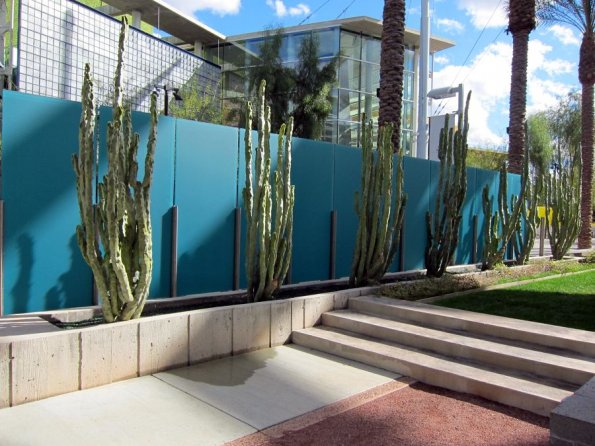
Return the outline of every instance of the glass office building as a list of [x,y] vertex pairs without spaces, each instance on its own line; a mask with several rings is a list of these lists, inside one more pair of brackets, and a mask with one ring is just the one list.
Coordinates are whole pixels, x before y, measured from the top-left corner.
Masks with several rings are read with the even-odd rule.
[[[361,120],[363,115],[377,123],[379,111],[379,101],[377,95],[380,78],[380,53],[382,25],[380,21],[365,17],[358,17],[283,29],[280,56],[284,64],[291,67],[296,65],[301,41],[310,34],[316,34],[320,43],[318,56],[321,64],[329,63],[334,57],[339,57],[336,86],[332,91],[332,110],[326,122],[323,140],[335,143],[354,146],[359,146]],[[227,37],[225,43],[210,46],[205,54],[208,59],[222,66],[222,97],[227,109],[234,109],[249,93],[247,71],[258,59],[263,41],[268,37],[266,32]],[[412,153],[416,123],[416,86],[419,33],[406,30],[402,127],[403,146],[407,154]],[[433,52],[452,46],[452,42],[433,38],[431,44]]]

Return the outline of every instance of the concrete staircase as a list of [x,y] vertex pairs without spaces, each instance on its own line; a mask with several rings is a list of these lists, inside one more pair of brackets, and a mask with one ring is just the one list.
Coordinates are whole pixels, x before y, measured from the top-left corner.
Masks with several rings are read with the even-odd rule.
[[429,384],[471,394],[546,416],[564,399],[595,375],[595,333],[417,303],[373,296],[350,298],[347,309],[323,313],[322,325],[292,332],[293,343],[399,373]]

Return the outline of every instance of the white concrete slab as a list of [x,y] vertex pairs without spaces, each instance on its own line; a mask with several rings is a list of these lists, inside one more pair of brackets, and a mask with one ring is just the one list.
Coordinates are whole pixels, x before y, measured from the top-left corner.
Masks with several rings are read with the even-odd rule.
[[213,407],[151,376],[147,376],[127,381],[60,396],[15,407],[0,410],[0,444],[13,446],[52,445],[68,446],[83,445],[87,446],[136,445],[218,445],[256,431],[249,426]]
[[291,345],[266,349],[157,374],[156,377],[258,429],[263,429],[393,380],[399,375],[301,347]]

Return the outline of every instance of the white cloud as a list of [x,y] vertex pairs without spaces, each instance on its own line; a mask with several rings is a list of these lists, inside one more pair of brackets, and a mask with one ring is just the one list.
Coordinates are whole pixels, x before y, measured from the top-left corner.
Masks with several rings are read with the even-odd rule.
[[437,19],[436,22],[438,28],[451,33],[459,33],[463,32],[465,28],[462,23],[456,20],[447,18]]
[[223,16],[229,14],[236,14],[239,12],[241,4],[241,0],[164,0],[170,5],[184,13],[192,15],[197,11],[208,11]]
[[311,12],[310,7],[303,3],[300,3],[294,6],[288,7],[285,4],[283,0],[266,0],[266,4],[274,10],[277,17],[283,17],[287,15],[293,16],[306,15]]
[[507,13],[505,7],[505,2],[497,0],[458,0],[458,8],[464,10],[466,15],[469,16],[471,23],[477,28],[481,29],[487,24],[488,27],[499,27],[507,25],[508,23]]
[[449,61],[450,61],[448,57],[439,55],[440,56],[434,56],[434,62],[438,64],[444,65],[449,63]]
[[549,27],[549,31],[553,34],[555,38],[559,40],[562,44],[567,45],[574,45],[579,46],[581,42],[579,38],[575,36],[574,31],[570,28],[566,26],[556,24]]
[[[508,109],[511,73],[512,45],[499,42],[488,46],[465,67],[449,65],[434,73],[434,88],[448,86],[454,81],[454,86],[464,80],[465,91],[473,90],[469,116],[470,124],[469,141],[471,145],[495,147],[506,145],[507,141],[505,130],[508,125]],[[555,76],[573,71],[576,67],[571,63],[563,60],[548,57],[553,48],[539,40],[532,40],[529,44],[528,79],[527,86],[527,112],[532,113],[555,105],[560,95],[564,95],[571,90],[572,86],[559,81]],[[441,113],[455,111],[457,107],[456,98],[448,99]],[[434,113],[438,106],[444,105],[435,100],[433,104]]]

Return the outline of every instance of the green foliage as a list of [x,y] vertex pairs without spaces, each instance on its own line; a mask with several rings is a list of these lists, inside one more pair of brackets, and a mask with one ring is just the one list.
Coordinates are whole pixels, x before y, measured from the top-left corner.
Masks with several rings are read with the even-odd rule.
[[295,136],[311,139],[320,139],[322,135],[325,121],[332,110],[331,95],[331,89],[336,80],[336,74],[338,58],[334,58],[321,68],[318,54],[320,45],[318,35],[311,34],[302,41],[299,51],[299,61],[294,73],[294,89],[292,93],[292,101],[295,105],[292,115],[295,123],[294,132]]
[[547,113],[541,112],[530,116],[527,121],[527,144],[529,157],[531,164],[534,168],[536,177],[540,177],[545,174],[549,168],[553,154],[552,138],[550,131],[550,127]]
[[157,102],[155,93],[151,98],[151,125],[144,167],[144,178],[139,182],[137,175],[139,167],[137,160],[139,135],[133,133],[130,110],[123,106],[122,68],[125,43],[128,27],[123,20],[118,49],[118,59],[114,82],[113,119],[108,125],[107,138],[108,170],[102,181],[97,185],[98,203],[93,205],[93,187],[97,166],[95,162],[94,135],[97,116],[90,65],[86,63],[82,93],[82,110],[79,141],[79,154],[73,156],[81,223],[77,228],[77,238],[83,257],[91,268],[102,303],[103,317],[108,322],[121,321],[140,317],[147,297],[152,275],[152,248],[150,210],[150,191],[152,180],[157,128]]
[[[364,120],[362,124],[362,154],[361,195],[356,193],[355,200],[355,208],[359,223],[349,285],[356,286],[379,283],[391,264],[399,245],[402,223],[407,199],[403,186],[404,175],[403,170],[403,155],[400,147],[395,155],[392,141],[393,127],[390,125],[379,128],[376,155],[373,146],[373,124]],[[396,156],[397,174],[394,198],[393,197],[393,157]]]
[[275,131],[280,128],[283,123],[288,121],[289,113],[289,104],[294,86],[293,70],[283,64],[280,53],[283,42],[283,30],[279,28],[274,34],[268,31],[261,45],[258,57],[253,57],[248,72],[248,76],[249,92],[255,92],[259,91],[259,85],[263,79],[266,83],[265,101],[271,110],[271,129]]
[[564,158],[571,157],[576,147],[580,147],[581,141],[581,97],[580,93],[575,92],[569,93],[566,97],[562,97],[557,105],[547,110],[546,114],[549,126],[556,150],[560,150],[560,155],[555,154]]
[[323,133],[325,120],[332,110],[331,91],[336,79],[338,57],[334,58],[325,65],[321,65],[318,54],[320,44],[317,35],[311,33],[302,40],[299,50],[299,57],[295,68],[285,65],[281,57],[281,50],[283,43],[283,32],[280,28],[274,34],[270,32],[266,35],[260,47],[259,56],[253,58],[247,71],[249,90],[253,95],[262,79],[267,82],[266,102],[271,108],[271,128],[275,131],[292,115],[294,122],[294,136],[312,139],[320,139]]
[[178,103],[173,100],[169,106],[169,115],[179,118],[198,121],[218,124],[222,124],[224,112],[222,109],[220,100],[217,91],[217,87],[204,89],[199,85],[199,74],[195,73],[187,83],[179,89],[179,95],[184,99]]
[[247,290],[251,301],[272,300],[286,276],[290,265],[292,246],[293,210],[295,193],[294,186],[290,184],[292,118],[286,126],[282,124],[279,130],[277,163],[273,187],[270,180],[271,164],[270,144],[271,122],[271,108],[266,104],[265,95],[266,83],[263,79],[259,88],[259,100],[257,105],[258,141],[255,156],[255,175],[252,171],[253,156],[251,124],[253,117],[252,103],[248,102],[246,108],[245,156],[246,160],[246,183],[243,193],[247,224],[246,249],[246,258]]
[[[493,199],[489,194],[489,188],[487,184],[483,190],[482,202],[485,221],[484,228],[484,243],[482,255],[482,270],[491,270],[497,264],[502,262],[508,244],[516,233],[521,233],[521,214],[526,208],[526,202],[530,189],[530,184],[528,174],[528,158],[524,157],[523,171],[521,177],[521,189],[518,197],[511,195],[510,207],[508,203],[506,164],[502,164],[500,171],[497,211],[492,214],[493,204]],[[522,234],[518,245],[524,245]],[[521,246],[516,246],[518,251]]]
[[545,182],[546,230],[550,243],[553,259],[558,260],[564,256],[577,238],[580,226],[580,216],[579,212],[580,202],[581,162],[580,146],[576,146],[574,150],[570,151],[566,157],[563,156],[560,147],[557,151],[554,168],[547,176]]
[[491,170],[499,170],[500,166],[507,160],[507,153],[484,149],[474,148],[469,148],[467,154],[466,165],[469,167]]
[[426,216],[427,236],[427,244],[425,252],[425,264],[428,276],[439,277],[443,275],[451,261],[458,243],[461,212],[466,193],[467,185],[466,173],[467,137],[469,129],[468,114],[471,93],[468,93],[465,111],[459,115],[459,123],[463,123],[462,128],[455,130],[449,127],[449,118],[447,114],[444,128],[441,130],[438,153],[440,164],[440,171],[434,213],[427,212]]

